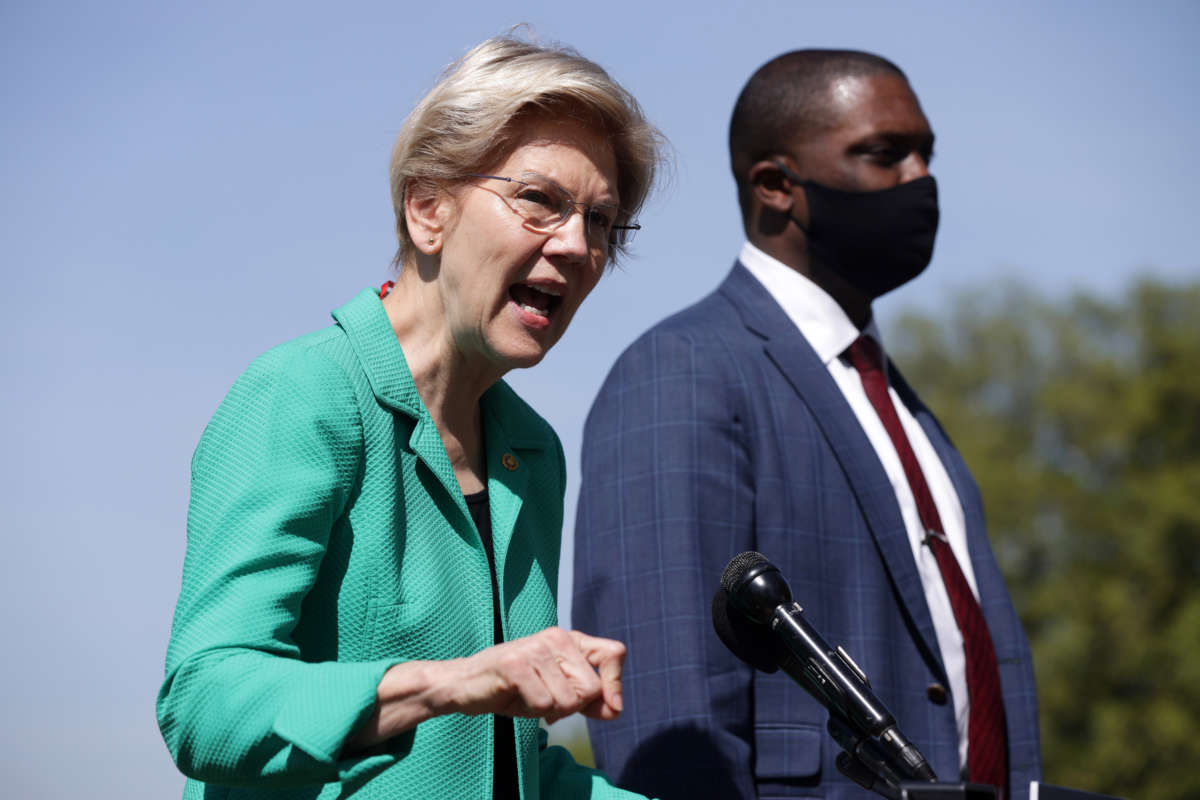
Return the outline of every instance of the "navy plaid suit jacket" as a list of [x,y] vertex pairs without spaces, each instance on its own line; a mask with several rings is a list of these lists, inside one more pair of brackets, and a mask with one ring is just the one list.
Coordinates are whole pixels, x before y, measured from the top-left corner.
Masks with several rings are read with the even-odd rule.
[[[765,288],[739,262],[716,292],[650,330],[619,357],[588,416],[584,435],[582,487],[577,516],[573,623],[578,629],[626,642],[625,711],[616,722],[588,722],[597,762],[620,786],[663,798],[861,797],[869,793],[844,778],[833,765],[839,748],[825,732],[826,711],[785,675],[757,673],[733,656],[713,632],[709,605],[728,559],[744,550],[758,550],[779,566],[810,622],[834,645],[842,644],[870,677],[873,688],[942,779],[958,780],[957,734],[952,703],[929,686],[949,686],[896,496],[871,444],[825,366]],[[965,464],[936,421],[894,371],[891,379],[935,446],[964,504],[971,559],[999,660],[1007,718],[1011,786],[1017,799],[1027,797],[1029,781],[1040,777],[1037,709],[1030,649],[987,541],[980,494]]]

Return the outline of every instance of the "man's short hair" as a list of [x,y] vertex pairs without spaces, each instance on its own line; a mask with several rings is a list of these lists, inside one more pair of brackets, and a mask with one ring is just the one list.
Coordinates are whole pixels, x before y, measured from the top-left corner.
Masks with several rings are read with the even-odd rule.
[[852,76],[894,75],[907,80],[902,70],[889,60],[875,54],[852,50],[806,49],[785,53],[764,64],[753,74],[740,93],[732,114],[729,133],[729,144],[732,170],[738,187],[739,201],[744,215],[749,209],[749,171],[752,165],[765,158],[787,152],[802,137],[829,127],[835,122],[830,111],[828,90],[835,79]]

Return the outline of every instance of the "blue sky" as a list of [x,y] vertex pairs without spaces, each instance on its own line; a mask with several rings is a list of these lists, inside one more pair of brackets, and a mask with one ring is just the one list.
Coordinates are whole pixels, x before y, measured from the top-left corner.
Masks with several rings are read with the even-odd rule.
[[[478,41],[522,21],[595,59],[635,93],[675,146],[674,180],[646,209],[634,259],[602,281],[559,346],[541,365],[510,380],[558,429],[575,473],[583,418],[599,383],[621,349],[655,320],[708,292],[730,266],[742,239],[725,149],[727,118],[740,86],[758,65],[780,52],[804,46],[849,46],[885,54],[907,71],[939,138],[933,169],[941,185],[942,225],[931,270],[879,304],[882,315],[913,304],[935,313],[954,288],[984,289],[1012,277],[1056,296],[1084,287],[1112,295],[1141,273],[1182,281],[1200,276],[1196,244],[1200,163],[1191,150],[1200,128],[1200,6],[1193,2],[941,4],[761,2],[754,4],[466,2],[454,3],[0,3],[0,240],[5,286],[0,307],[11,326],[0,359],[5,457],[0,463],[5,555],[0,562],[0,614],[8,642],[0,669],[0,775],[13,797],[174,797],[182,785],[154,728],[153,707],[182,562],[189,457],[203,426],[232,381],[255,355],[277,343],[328,323],[328,311],[386,276],[394,245],[386,173],[391,140],[407,112],[444,66]],[[566,510],[574,519],[574,473]]]

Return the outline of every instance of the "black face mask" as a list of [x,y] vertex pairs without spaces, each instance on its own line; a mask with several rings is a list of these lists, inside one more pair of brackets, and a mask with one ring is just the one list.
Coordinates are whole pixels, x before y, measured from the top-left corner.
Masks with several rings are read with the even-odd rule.
[[807,200],[810,223],[805,227],[793,216],[793,221],[806,233],[810,256],[815,261],[831,269],[866,296],[874,299],[913,279],[923,271],[931,259],[939,218],[936,182],[932,176],[925,176],[885,190],[865,192],[842,191],[801,179],[784,166],[785,175],[803,188]]

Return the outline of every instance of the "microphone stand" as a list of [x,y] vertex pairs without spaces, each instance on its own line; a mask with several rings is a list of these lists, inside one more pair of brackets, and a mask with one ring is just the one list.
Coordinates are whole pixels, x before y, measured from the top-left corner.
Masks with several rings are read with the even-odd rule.
[[873,791],[889,800],[900,800],[900,795],[897,789],[868,768],[860,761],[853,756],[846,752],[840,752],[835,761],[836,767],[842,774],[864,788]]
[[872,737],[862,734],[848,719],[831,711],[826,726],[830,735],[844,751],[836,760],[836,765],[841,773],[867,789],[872,790],[892,800],[898,799],[898,787],[904,779],[884,750]]
[[911,771],[878,742],[841,715],[831,712],[827,724],[827,731],[843,750],[836,758],[835,765],[842,774],[859,785],[890,800],[994,800],[998,796],[994,787],[979,784],[938,782],[935,778],[913,777]]

